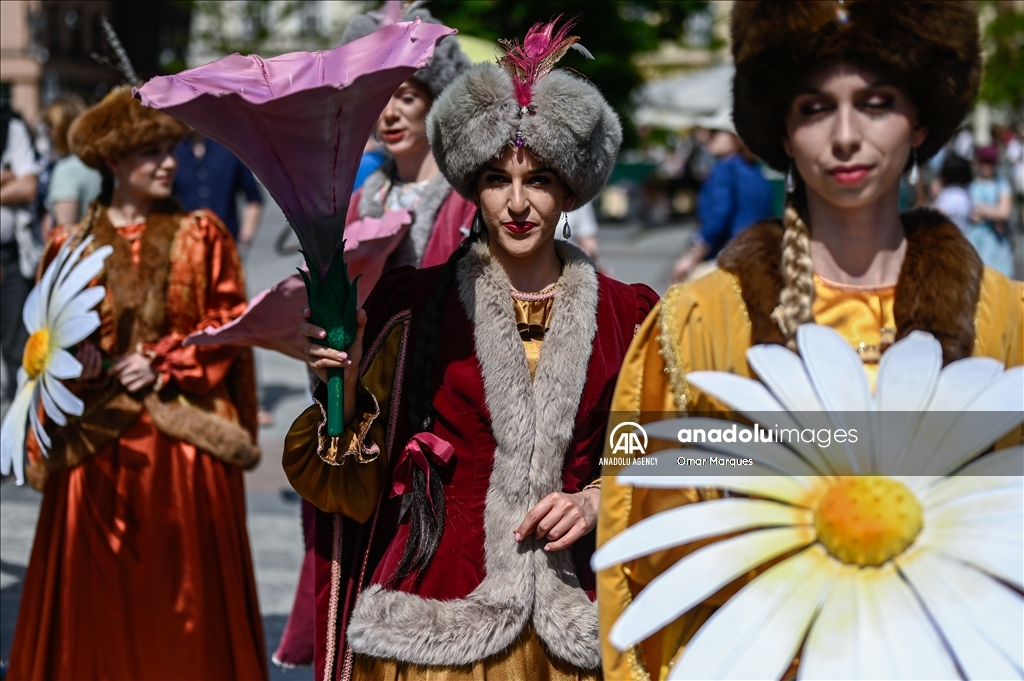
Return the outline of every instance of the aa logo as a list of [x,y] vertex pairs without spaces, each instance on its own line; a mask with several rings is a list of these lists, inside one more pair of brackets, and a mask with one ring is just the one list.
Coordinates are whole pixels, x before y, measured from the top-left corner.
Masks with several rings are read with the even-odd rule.
[[632,456],[645,456],[648,443],[648,438],[647,434],[642,426],[633,422],[624,422],[614,428],[609,437],[609,442],[612,454],[622,454]]

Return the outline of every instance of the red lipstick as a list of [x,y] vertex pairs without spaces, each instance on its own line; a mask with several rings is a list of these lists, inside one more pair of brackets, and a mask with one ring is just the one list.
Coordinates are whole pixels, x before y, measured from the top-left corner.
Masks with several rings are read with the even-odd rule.
[[859,165],[841,166],[833,168],[828,171],[837,181],[843,184],[855,184],[863,180],[873,168],[872,165]]
[[526,233],[536,227],[536,223],[529,221],[510,221],[503,223],[503,226],[510,231],[516,233]]

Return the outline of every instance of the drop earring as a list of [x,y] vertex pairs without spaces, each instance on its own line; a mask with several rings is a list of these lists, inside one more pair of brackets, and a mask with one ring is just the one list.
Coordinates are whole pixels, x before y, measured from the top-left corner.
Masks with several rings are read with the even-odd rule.
[[787,195],[792,195],[795,191],[795,181],[793,175],[793,165],[791,160],[786,172],[785,181],[785,191]]
[[571,236],[571,229],[568,220],[567,214],[564,214],[564,222],[562,234],[564,238],[568,240]]
[[915,186],[917,185],[919,178],[919,171],[917,157],[916,146],[912,150],[912,156],[913,162],[907,178],[910,185]]
[[477,235],[483,231],[483,224],[481,215],[481,211],[478,209],[474,217],[471,228],[471,234]]

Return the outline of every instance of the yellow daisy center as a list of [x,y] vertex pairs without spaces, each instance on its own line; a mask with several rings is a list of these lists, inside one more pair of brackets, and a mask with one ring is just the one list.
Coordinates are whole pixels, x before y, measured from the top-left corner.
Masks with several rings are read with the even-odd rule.
[[828,490],[815,509],[815,524],[819,541],[836,557],[843,562],[865,566],[879,565],[900,554],[917,536],[923,525],[922,507],[912,492],[900,482],[886,477],[862,476],[842,478]]
[[40,375],[45,368],[49,357],[50,349],[50,335],[48,329],[39,329],[28,338],[23,355],[23,367],[31,379],[34,379]]

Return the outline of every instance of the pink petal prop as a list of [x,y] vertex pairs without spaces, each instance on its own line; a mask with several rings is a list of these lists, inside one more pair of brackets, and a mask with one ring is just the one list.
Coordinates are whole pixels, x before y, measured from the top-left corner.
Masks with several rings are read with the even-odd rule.
[[397,86],[429,62],[438,41],[456,31],[441,25],[417,21],[387,25],[373,34],[328,51],[291,53],[268,59],[236,54],[179,74],[154,78],[134,92],[144,105],[167,112],[229,148],[257,175],[286,215],[309,262],[325,274],[340,243],[353,183],[363,148],[375,122]]
[[304,282],[300,275],[296,273],[282,280],[270,288],[256,295],[250,302],[246,310],[240,317],[221,327],[210,327],[190,335],[184,340],[183,345],[209,346],[214,345],[253,346],[277,351],[305,362],[304,351],[307,340],[297,333],[296,326],[303,321],[301,310],[309,304]]
[[[254,346],[276,351],[303,361],[307,339],[297,333],[296,326],[303,321],[300,311],[309,304],[302,276],[296,273],[256,295],[240,317],[221,327],[208,327],[187,337],[183,345],[208,346],[213,345]],[[361,306],[381,276],[387,259],[407,232],[412,222],[412,215],[406,211],[389,211],[381,218],[365,218],[350,224],[345,231],[345,256],[351,278],[361,275],[358,284],[358,305]]]

